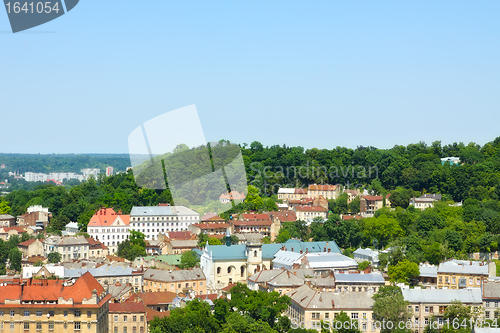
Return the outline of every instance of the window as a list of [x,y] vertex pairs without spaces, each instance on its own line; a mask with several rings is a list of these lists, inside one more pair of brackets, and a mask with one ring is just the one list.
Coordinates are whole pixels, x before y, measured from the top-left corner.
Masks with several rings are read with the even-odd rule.
[[64,317],[67,317],[68,315],[68,311],[64,311]]
[[325,319],[329,319],[329,313],[327,313],[329,312],[325,313]]
[[456,284],[456,279],[454,276],[452,279],[452,284]]
[[114,317],[114,321],[117,322],[118,322],[118,315],[115,315]]
[[362,318],[365,319],[367,318],[367,313],[362,313]]
[[92,312],[91,311],[87,311],[87,317],[91,317],[92,316]]
[[136,326],[133,326],[132,329],[132,333],[136,333]]
[[114,333],[118,333],[118,327],[114,327]]
[[358,319],[358,313],[351,313],[351,319]]
[[429,324],[429,320],[430,319],[426,318],[424,320],[424,325],[428,326],[427,325]]
[[39,317],[43,316],[42,315],[42,311],[38,310],[36,312],[36,316]]
[[489,301],[488,303],[487,301],[485,304],[485,307],[489,307],[490,305]]
[[12,318],[15,314],[15,311],[13,310],[10,311],[10,315]]
[[135,322],[137,321],[137,316],[134,315],[132,318],[132,321]]
[[140,333],[144,333],[144,328],[142,325],[140,328]]
[[124,315],[124,322],[127,322],[127,315]]
[[24,330],[29,330],[29,325],[30,327],[29,323],[30,324],[29,322],[24,322]]
[[42,328],[42,323],[40,322],[36,322],[36,330],[41,330]]
[[[140,319],[141,322],[145,321],[144,320],[144,316],[141,316]],[[142,327],[141,326],[141,328],[142,328]]]
[[498,307],[498,301],[496,301],[494,306],[497,307]]
[[203,286],[203,282],[200,282],[200,287]]
[[485,311],[485,318],[490,318],[490,311]]
[[362,325],[362,330],[365,331],[367,330],[367,325],[368,324],[364,323]]
[[76,317],[80,317],[81,315],[81,311],[79,310],[75,310],[74,315]]
[[419,306],[415,306],[415,312],[419,312]]
[[424,309],[425,313],[429,313],[429,307],[427,306],[426,305]]
[[15,329],[15,323],[14,322],[10,322],[10,329],[13,330]]
[[123,329],[123,333],[127,333],[127,327],[124,327]]
[[54,322],[49,322],[48,324],[49,330],[54,330]]
[[29,317],[30,315],[30,311],[28,310],[24,310],[24,315],[25,317]]

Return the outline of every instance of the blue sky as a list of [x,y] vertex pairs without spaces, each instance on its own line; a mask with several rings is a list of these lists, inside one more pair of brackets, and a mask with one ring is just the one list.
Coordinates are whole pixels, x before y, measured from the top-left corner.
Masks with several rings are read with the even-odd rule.
[[397,144],[440,140],[445,144],[462,141],[483,144],[499,136],[500,104],[500,1],[434,1],[179,1],[81,0],[77,7],[58,19],[25,32],[11,34],[6,11],[0,10],[0,99],[1,128],[0,153],[127,153],[128,135],[145,121],[172,110],[195,103],[207,141],[226,139],[238,143],[261,142],[265,145],[284,144],[309,148],[355,147],[359,145],[389,148]]

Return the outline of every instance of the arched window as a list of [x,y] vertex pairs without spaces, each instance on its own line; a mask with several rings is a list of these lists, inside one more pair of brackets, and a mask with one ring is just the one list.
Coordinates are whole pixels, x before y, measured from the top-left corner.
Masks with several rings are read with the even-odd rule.
[[254,253],[254,257],[257,257],[257,251],[255,249]]
[[221,272],[221,267],[217,267],[217,274],[220,274]]
[[242,266],[240,268],[240,273],[241,277],[244,277],[244,274],[245,268],[246,267]]
[[227,270],[228,274],[231,273],[231,267],[228,267]]

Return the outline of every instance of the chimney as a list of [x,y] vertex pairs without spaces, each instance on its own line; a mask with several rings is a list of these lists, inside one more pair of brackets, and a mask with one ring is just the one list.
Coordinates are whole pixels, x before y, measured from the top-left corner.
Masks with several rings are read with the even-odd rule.
[[303,252],[303,250],[300,250],[300,254],[304,253]]
[[326,247],[324,247],[324,251],[322,252],[326,252]]
[[331,248],[328,248],[328,253],[332,252],[331,251]]
[[294,250],[293,246],[291,249],[292,253]]
[[306,248],[306,254],[309,253],[308,248]]

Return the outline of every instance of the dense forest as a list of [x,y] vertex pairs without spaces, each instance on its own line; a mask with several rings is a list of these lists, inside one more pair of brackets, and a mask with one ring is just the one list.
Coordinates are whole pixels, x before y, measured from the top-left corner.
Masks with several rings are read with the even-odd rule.
[[[395,247],[401,248],[402,256],[388,259],[397,262],[403,257],[414,262],[428,261],[437,262],[443,258],[463,257],[469,252],[498,250],[500,242],[500,137],[483,146],[458,144],[443,146],[437,141],[430,146],[422,143],[399,146],[385,150],[361,147],[356,149],[340,148],[320,150],[281,146],[264,147],[258,142],[240,145],[249,185],[246,201],[221,215],[227,219],[229,213],[250,210],[262,211],[275,209],[277,198],[274,194],[280,186],[304,186],[314,183],[339,183],[349,187],[362,187],[374,193],[391,193],[391,206],[378,211],[374,217],[356,220],[343,221],[338,215],[359,212],[359,201],[348,204],[346,195],[330,202],[329,209],[332,213],[325,223],[312,224],[309,228],[301,221],[281,229],[279,240],[283,241],[291,237],[316,240],[333,239],[347,251],[358,246]],[[138,187],[131,171],[110,177],[101,176],[71,187],[58,186],[46,184],[36,185],[31,190],[21,189],[15,190],[3,197],[0,202],[0,213],[23,214],[29,206],[39,204],[49,208],[54,215],[50,228],[53,232],[61,230],[68,221],[78,221],[82,231],[86,231],[86,224],[97,209],[104,206],[128,213],[134,205],[156,205],[160,203],[173,203],[170,188],[153,190]],[[408,206],[408,199],[423,193],[441,193],[443,198],[434,208],[421,211]],[[458,165],[442,164],[441,157],[458,156],[462,162]],[[463,201],[463,206],[452,206],[453,202]]]

